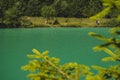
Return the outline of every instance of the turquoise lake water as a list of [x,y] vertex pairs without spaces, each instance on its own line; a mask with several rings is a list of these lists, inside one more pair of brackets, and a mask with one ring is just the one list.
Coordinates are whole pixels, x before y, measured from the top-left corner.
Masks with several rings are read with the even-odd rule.
[[85,64],[89,66],[94,65],[99,65],[105,67],[106,67],[115,63],[109,62],[102,63],[101,58],[108,56],[108,55],[103,52],[94,52],[92,49],[93,47],[103,43],[103,42],[92,37],[88,35],[88,32],[94,32],[99,33],[105,36],[110,36],[109,31],[108,33],[109,28],[36,28],[26,29],[22,28],[20,29],[0,29],[0,71],[0,80],[28,80],[26,77],[27,72],[25,72],[21,70],[21,66],[22,66],[28,63],[28,60],[26,56],[27,54],[32,53],[32,49],[35,48],[42,52],[46,50],[49,50],[49,55],[55,57],[53,56],[60,58],[61,60],[61,64],[63,64],[69,62],[76,62],[80,64]]

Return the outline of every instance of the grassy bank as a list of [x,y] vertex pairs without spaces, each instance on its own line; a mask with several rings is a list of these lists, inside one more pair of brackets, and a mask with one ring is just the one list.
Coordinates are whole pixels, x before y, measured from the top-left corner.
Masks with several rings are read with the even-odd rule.
[[[26,27],[108,27],[115,26],[115,24],[113,23],[111,23],[113,19],[102,19],[98,20],[101,22],[99,23],[101,24],[97,25],[95,20],[92,20],[88,18],[68,18],[58,17],[57,19],[59,23],[60,24],[55,25],[51,24],[47,24],[45,23],[45,19],[41,17],[23,17],[25,18],[33,24],[29,26]],[[51,23],[53,20],[50,20]]]

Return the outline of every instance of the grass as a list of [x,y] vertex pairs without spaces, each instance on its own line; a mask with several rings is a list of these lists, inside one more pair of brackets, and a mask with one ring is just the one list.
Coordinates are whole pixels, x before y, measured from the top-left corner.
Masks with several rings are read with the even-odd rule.
[[[55,25],[51,24],[45,24],[45,19],[42,17],[23,17],[25,18],[31,22],[32,23],[32,27],[104,27],[109,25],[105,24],[106,23],[111,20],[109,19],[100,19],[100,25],[97,25],[95,21],[96,20],[92,20],[88,18],[69,18],[57,17],[57,19],[60,24]],[[53,20],[49,21],[52,22],[52,21]],[[67,19],[67,23],[66,21]]]

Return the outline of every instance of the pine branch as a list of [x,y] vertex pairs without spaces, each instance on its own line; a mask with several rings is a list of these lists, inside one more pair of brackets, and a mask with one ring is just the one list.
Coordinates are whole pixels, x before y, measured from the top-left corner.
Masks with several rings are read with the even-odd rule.
[[32,51],[39,56],[41,56],[41,58],[42,58],[50,65],[54,68],[61,74],[67,78],[69,80],[70,80],[70,77],[65,73],[58,68],[60,67],[55,66],[54,63],[53,63],[47,59],[47,58],[42,55],[41,55],[39,51],[35,49],[32,50]]
[[111,42],[112,38],[110,38],[110,39],[100,35],[94,32],[89,32],[88,34],[91,36],[103,41],[107,42]]
[[116,60],[120,60],[120,59],[117,55],[107,48],[103,48],[104,51],[111,56]]

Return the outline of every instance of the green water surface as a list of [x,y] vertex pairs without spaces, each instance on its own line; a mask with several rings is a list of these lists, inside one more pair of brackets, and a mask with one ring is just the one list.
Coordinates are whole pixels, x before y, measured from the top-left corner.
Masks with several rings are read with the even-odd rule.
[[21,66],[22,66],[28,63],[28,60],[26,56],[28,53],[32,53],[31,49],[35,48],[42,52],[42,51],[49,50],[50,54],[50,56],[54,56],[60,58],[61,60],[61,64],[63,64],[67,62],[77,62],[80,64],[85,64],[89,66],[93,65],[100,65],[104,67],[114,64],[115,63],[109,62],[102,63],[101,58],[109,55],[105,54],[103,53],[105,52],[94,52],[92,49],[93,47],[102,43],[104,43],[103,42],[92,37],[88,36],[88,32],[89,32],[93,31],[109,37],[110,36],[108,32],[109,28],[40,28],[26,29],[22,28],[20,29],[0,29],[0,80],[28,80],[26,77],[27,72],[25,72],[21,70]]

